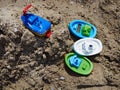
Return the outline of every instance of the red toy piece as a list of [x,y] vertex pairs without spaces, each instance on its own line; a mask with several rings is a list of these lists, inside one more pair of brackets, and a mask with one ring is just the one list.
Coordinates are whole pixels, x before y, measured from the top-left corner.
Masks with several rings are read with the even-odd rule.
[[28,9],[33,5],[29,4],[23,9],[23,14],[25,15],[28,10]]
[[50,30],[48,31],[47,31],[45,36],[49,38],[51,34],[52,34]]

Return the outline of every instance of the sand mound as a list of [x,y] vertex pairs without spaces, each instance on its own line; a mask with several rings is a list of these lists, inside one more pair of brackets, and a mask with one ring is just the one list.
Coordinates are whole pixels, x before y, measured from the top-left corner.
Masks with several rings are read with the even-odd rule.
[[[17,0],[1,0],[0,3],[0,82],[0,90],[81,90],[116,90],[120,89],[120,64],[119,66],[120,60],[120,30],[119,32],[120,24],[119,26],[120,20],[120,0],[102,0],[98,1],[96,0],[62,0],[58,1],[56,0],[29,0],[25,1]],[[97,27],[98,31],[97,38],[101,40],[103,44],[104,49],[99,55],[88,57],[94,64],[94,69],[92,73],[88,76],[84,76],[78,75],[69,70],[64,64],[64,55],[67,53],[72,51],[70,47],[77,39],[72,36],[68,30],[67,25],[70,21],[75,19],[82,19],[92,23]],[[25,28],[20,19],[22,12],[23,8],[29,3],[33,4],[34,8],[30,11],[51,21],[52,25],[51,31],[53,32],[51,38],[39,37],[30,32],[27,28]]]

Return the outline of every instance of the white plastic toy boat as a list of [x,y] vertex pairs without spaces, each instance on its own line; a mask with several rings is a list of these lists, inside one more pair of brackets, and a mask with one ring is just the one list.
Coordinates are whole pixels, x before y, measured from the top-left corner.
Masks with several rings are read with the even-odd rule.
[[83,38],[85,39],[81,39],[75,42],[73,46],[73,49],[77,54],[85,56],[91,56],[97,54],[101,52],[103,47],[102,44],[102,43],[99,39],[91,38]]

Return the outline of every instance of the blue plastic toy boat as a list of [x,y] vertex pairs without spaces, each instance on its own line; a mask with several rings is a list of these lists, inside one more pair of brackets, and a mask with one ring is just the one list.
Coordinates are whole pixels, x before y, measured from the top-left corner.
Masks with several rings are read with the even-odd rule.
[[87,22],[83,20],[73,20],[73,21],[69,23],[68,27],[71,33],[77,37],[80,38],[94,38],[96,36],[97,32],[97,31],[96,27],[88,22]]
[[45,36],[49,37],[51,33],[50,31],[51,25],[51,23],[45,19],[44,19],[41,17],[30,13],[26,13],[28,10],[32,5],[27,5],[23,11],[23,15],[21,16],[21,20],[22,20],[24,25],[34,33],[41,36],[41,35],[45,35]]

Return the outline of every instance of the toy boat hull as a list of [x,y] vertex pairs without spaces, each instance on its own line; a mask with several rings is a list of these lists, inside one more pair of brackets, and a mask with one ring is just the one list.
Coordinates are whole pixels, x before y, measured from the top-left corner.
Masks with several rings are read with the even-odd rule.
[[51,23],[48,21],[44,19],[43,18],[33,14],[26,14],[21,16],[21,20],[22,20],[24,25],[33,32],[39,35],[40,36],[46,34],[47,31],[50,30],[51,26]]
[[77,68],[71,66],[69,61],[70,57],[74,56],[75,55],[77,54],[73,53],[68,53],[70,54],[66,54],[65,58],[65,62],[69,69],[70,69],[74,72],[82,75],[89,75],[93,69],[93,65],[91,61],[85,57],[78,55],[77,56],[78,58],[82,60],[82,61],[79,67]]
[[[71,33],[77,37],[80,38],[90,38],[88,37],[93,38],[96,36],[97,32],[97,31],[96,27],[88,22],[87,22],[83,20],[73,20],[73,21],[69,23],[68,27]],[[88,25],[91,26],[91,31],[89,36],[86,36],[82,35],[82,29],[84,25]],[[79,26],[80,24],[80,28]]]
[[[85,39],[81,39],[75,42],[73,46],[73,49],[77,54],[85,56],[90,56],[95,55],[101,52],[103,47],[102,44],[102,43],[99,39],[93,38],[83,38]],[[93,50],[89,50],[89,45],[93,46]],[[86,45],[85,46],[85,44],[86,44]]]

